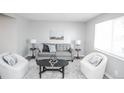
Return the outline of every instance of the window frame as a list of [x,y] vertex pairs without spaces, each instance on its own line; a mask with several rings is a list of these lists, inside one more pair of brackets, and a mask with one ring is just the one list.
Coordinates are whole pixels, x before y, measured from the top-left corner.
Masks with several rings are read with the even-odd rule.
[[111,52],[106,51],[98,49],[99,48],[94,48],[94,50],[98,51],[107,55],[113,57],[122,61],[124,61],[124,58],[117,55]]
[[[101,49],[95,48],[95,39],[96,29],[95,27],[94,34],[94,50],[101,52],[108,55],[109,56],[113,57],[122,61],[124,61],[124,57],[123,57],[119,55],[114,53],[115,52],[103,50]],[[116,19],[118,18],[114,18],[115,19],[112,19],[104,21],[104,22]],[[98,23],[95,24],[96,27],[96,24],[100,24]],[[119,18],[121,17],[117,17]],[[102,22],[101,21],[101,23],[102,23]]]

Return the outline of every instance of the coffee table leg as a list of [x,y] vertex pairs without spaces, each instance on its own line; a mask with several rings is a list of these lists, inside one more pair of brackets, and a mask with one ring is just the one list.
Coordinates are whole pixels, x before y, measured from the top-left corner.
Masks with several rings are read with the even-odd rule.
[[64,78],[64,67],[62,67],[62,78]]
[[40,79],[41,77],[41,66],[39,66],[40,70],[39,73]]

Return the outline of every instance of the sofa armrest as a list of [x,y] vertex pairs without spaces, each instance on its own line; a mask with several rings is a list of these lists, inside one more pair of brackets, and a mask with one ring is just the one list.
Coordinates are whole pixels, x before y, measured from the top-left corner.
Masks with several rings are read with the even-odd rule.
[[71,53],[72,59],[73,61],[74,57],[74,49],[70,48],[69,51]]
[[35,59],[37,59],[40,52],[41,52],[39,48],[36,48],[35,53]]

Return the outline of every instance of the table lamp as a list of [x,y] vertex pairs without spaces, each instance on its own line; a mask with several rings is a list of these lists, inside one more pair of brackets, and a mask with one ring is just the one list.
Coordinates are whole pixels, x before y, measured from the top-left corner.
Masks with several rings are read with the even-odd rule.
[[81,40],[76,40],[75,43],[77,49],[79,49],[81,44]]
[[80,59],[79,52],[80,51],[81,51],[80,47],[81,43],[81,40],[76,40],[75,43],[76,47],[75,50],[77,51],[77,55],[76,58],[79,59]]
[[81,45],[81,40],[76,40],[75,43],[78,47],[79,46]]
[[30,43],[32,44],[32,48],[35,48],[35,45],[37,41],[35,40],[37,39],[31,39]]

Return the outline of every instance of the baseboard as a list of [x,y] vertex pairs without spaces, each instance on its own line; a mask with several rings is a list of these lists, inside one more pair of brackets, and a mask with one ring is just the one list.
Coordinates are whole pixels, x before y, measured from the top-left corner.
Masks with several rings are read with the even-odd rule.
[[115,79],[107,73],[105,73],[105,76],[109,78],[110,79]]

